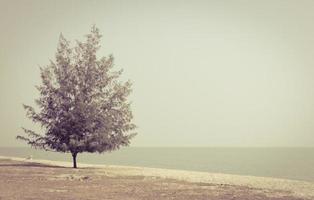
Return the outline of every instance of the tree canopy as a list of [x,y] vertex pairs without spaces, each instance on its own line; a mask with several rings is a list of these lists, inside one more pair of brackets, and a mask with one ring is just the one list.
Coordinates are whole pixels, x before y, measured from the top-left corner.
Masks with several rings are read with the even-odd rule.
[[93,26],[90,33],[86,35],[86,42],[77,41],[72,48],[70,42],[60,35],[55,61],[50,61],[50,65],[40,68],[42,81],[41,85],[36,87],[40,93],[40,97],[34,101],[39,109],[38,111],[28,105],[24,105],[28,117],[32,119],[34,123],[39,123],[43,129],[45,133],[37,133],[32,130],[23,128],[25,133],[16,137],[25,141],[33,147],[62,152],[70,152],[73,157],[73,167],[76,167],[76,157],[78,153],[87,152],[96,152],[100,153],[117,149],[121,146],[127,146],[130,142],[130,140],[136,133],[131,132],[136,128],[132,121],[133,116],[128,99],[131,89],[131,81],[122,82],[119,78],[123,71],[121,70],[114,70],[114,59],[112,55],[98,59],[96,54],[100,47],[100,42],[101,36],[97,28]]

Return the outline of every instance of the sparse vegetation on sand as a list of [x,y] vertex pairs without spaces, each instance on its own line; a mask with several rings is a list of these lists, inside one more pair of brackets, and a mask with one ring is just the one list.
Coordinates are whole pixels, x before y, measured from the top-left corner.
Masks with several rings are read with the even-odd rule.
[[[180,200],[191,199],[233,200],[237,199],[242,200],[309,200],[314,198],[310,192],[314,187],[314,183],[265,178],[249,177],[245,177],[230,175],[216,174],[147,168],[133,167],[103,166],[95,166],[81,165],[85,167],[78,169],[74,169],[68,167],[57,162],[58,166],[49,165],[42,161],[22,161],[17,159],[13,160],[0,158],[0,199],[11,200],[41,199],[52,200],[62,199],[69,200],[124,199],[128,200],[161,199],[176,199]],[[198,180],[203,175],[203,179]]]

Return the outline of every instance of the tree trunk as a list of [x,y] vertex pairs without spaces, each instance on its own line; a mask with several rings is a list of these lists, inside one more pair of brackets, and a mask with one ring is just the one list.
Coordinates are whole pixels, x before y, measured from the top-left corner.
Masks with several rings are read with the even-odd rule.
[[72,153],[73,163],[73,168],[77,168],[77,162],[76,161],[77,153]]

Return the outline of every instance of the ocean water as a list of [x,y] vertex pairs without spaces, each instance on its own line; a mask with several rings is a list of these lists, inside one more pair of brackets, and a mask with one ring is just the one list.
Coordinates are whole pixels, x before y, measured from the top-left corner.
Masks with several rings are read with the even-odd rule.
[[[243,175],[284,178],[314,182],[314,148],[197,148],[189,147],[185,148],[177,147],[150,147],[127,147],[110,153],[98,154],[83,153],[78,155],[78,163],[101,164],[107,164],[120,165],[149,167],[186,170]],[[50,152],[28,148],[16,148],[0,147],[0,155],[5,156],[25,157],[32,155],[34,159],[43,159],[59,161],[73,161],[70,154]]]

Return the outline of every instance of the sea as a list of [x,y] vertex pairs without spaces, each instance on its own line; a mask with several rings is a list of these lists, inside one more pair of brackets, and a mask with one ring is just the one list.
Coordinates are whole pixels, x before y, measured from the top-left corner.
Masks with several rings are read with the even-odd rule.
[[[314,182],[314,148],[250,148],[242,148],[236,147],[232,148],[214,147],[126,147],[119,150],[111,152],[107,152],[102,154],[93,153],[83,153],[78,155],[78,163],[99,164],[134,166],[184,170],[242,175],[280,178],[305,181]],[[57,161],[72,161],[71,155],[67,153],[59,153],[33,149],[26,147],[0,147],[0,156],[11,156],[25,158],[31,155],[33,159],[43,159]]]

